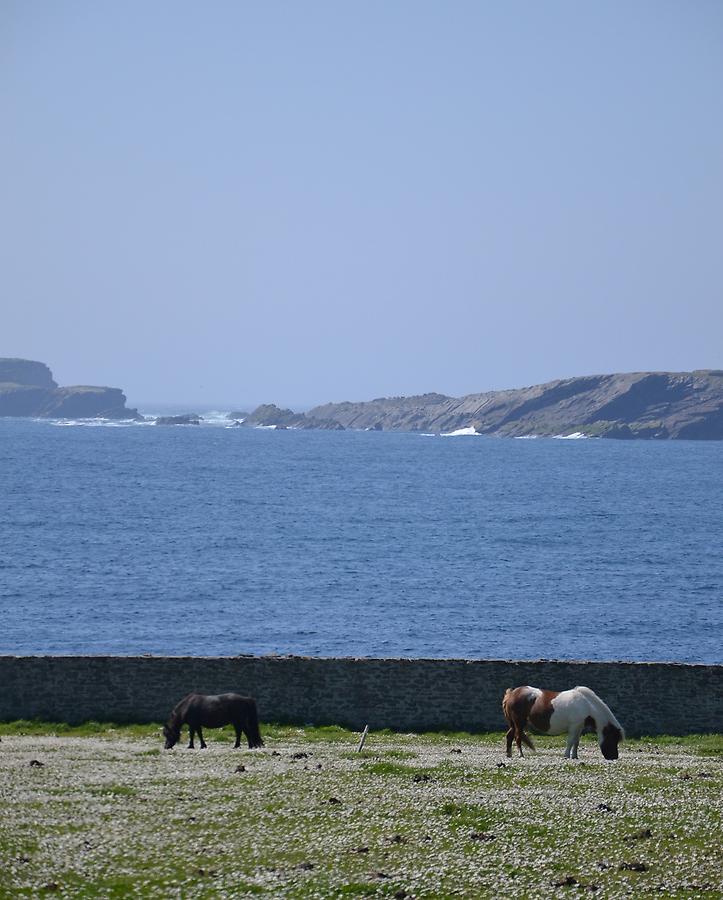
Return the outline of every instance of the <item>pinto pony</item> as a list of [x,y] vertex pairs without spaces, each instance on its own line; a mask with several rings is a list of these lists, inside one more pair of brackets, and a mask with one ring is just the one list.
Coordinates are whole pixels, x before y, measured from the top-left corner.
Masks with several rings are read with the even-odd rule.
[[194,732],[199,736],[201,749],[207,748],[202,733],[202,727],[218,728],[229,724],[233,725],[236,733],[235,748],[240,746],[241,733],[245,732],[249,749],[264,746],[260,733],[255,699],[232,693],[209,695],[191,693],[182,699],[174,708],[167,723],[163,729],[165,740],[165,749],[170,749],[179,741],[183,724],[188,724],[190,739],[188,749],[194,749]]
[[565,757],[577,759],[580,737],[585,730],[597,732],[601,752],[607,760],[618,759],[618,743],[624,739],[624,730],[609,708],[590,688],[579,686],[569,690],[558,692],[527,686],[506,689],[502,703],[503,713],[510,727],[506,735],[506,752],[508,757],[512,757],[512,745],[514,740],[522,757],[522,743],[534,750],[534,745],[523,729],[528,722],[536,731],[547,734],[557,735],[567,732]]

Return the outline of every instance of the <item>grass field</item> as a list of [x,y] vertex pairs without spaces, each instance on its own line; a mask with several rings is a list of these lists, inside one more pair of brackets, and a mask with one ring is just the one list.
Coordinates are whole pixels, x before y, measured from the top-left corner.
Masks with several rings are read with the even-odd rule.
[[582,739],[579,762],[562,759],[564,739],[537,738],[538,754],[510,761],[502,753],[502,735],[372,733],[362,754],[356,752],[358,736],[342,729],[264,726],[265,749],[233,751],[231,731],[205,731],[209,749],[163,751],[158,726],[115,727],[93,723],[78,727],[22,722],[0,725],[0,897],[239,897],[257,895],[289,897],[465,897],[636,896],[722,897],[720,850],[723,736],[628,740],[617,763],[603,761],[593,737]]

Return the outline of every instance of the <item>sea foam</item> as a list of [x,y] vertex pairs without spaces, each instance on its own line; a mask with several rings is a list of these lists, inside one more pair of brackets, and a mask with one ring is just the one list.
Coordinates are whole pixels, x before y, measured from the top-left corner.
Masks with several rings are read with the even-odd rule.
[[456,436],[479,435],[473,425],[468,427],[462,428],[449,432],[445,433],[441,433],[440,436],[447,437]]

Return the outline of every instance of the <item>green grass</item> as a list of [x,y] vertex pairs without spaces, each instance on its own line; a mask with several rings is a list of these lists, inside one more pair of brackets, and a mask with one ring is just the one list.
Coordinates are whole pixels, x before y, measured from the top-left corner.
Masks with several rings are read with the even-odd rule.
[[418,753],[407,750],[399,750],[363,749],[360,751],[353,751],[351,750],[343,751],[343,758],[359,760],[362,759],[371,759],[378,760],[381,758],[410,760],[418,757]]
[[364,773],[372,775],[388,775],[400,777],[407,777],[428,775],[433,770],[423,769],[394,762],[386,761],[372,762],[374,761],[365,761],[362,765],[361,769]]
[[441,816],[447,817],[451,826],[456,829],[463,829],[478,832],[486,832],[494,827],[498,817],[494,815],[481,803],[460,802],[448,801],[441,806],[439,812]]
[[723,736],[719,734],[696,734],[694,735],[677,736],[665,735],[630,739],[626,742],[632,750],[656,749],[664,751],[670,747],[677,749],[681,747],[689,749],[691,753],[701,756],[723,756]]
[[[10,722],[0,722],[0,735],[90,737],[125,738],[160,737],[163,723],[122,723],[89,721],[77,724],[39,720],[15,720]],[[665,751],[667,747],[686,748],[692,753],[703,756],[723,756],[723,734],[690,734],[685,736],[669,735],[643,736],[626,739],[623,747],[633,751]],[[306,743],[345,743],[356,749],[360,734],[339,726],[303,726],[264,722],[261,726],[264,739],[271,742],[300,738]],[[413,736],[417,744],[449,745],[450,751],[457,748],[469,749],[475,745],[499,742],[502,746],[505,732],[490,732],[477,734],[461,731],[422,732]],[[402,736],[387,728],[369,732],[362,755],[375,753],[371,748],[374,739],[394,738]],[[208,731],[207,741],[222,742],[233,736],[233,728],[228,727]],[[561,738],[534,734],[534,743],[541,749],[559,746]],[[412,750],[399,748],[385,751],[387,755],[410,759],[417,754]],[[592,746],[595,742],[594,735],[585,735],[582,740]]]
[[70,725],[62,722],[50,722],[38,720],[16,720],[11,722],[0,723],[0,737],[13,735],[20,736],[33,736],[96,737],[120,738],[159,737],[162,729],[162,724],[158,723],[140,724],[122,724],[107,722],[90,721],[79,724]]
[[138,793],[137,789],[131,786],[122,784],[112,784],[86,788],[89,794],[97,796],[116,797],[135,797]]
[[720,865],[711,850],[720,831],[723,784],[723,736],[648,737],[625,742],[619,762],[604,762],[593,737],[582,742],[580,762],[563,760],[564,738],[536,738],[539,752],[522,759],[505,759],[503,735],[369,733],[364,751],[357,753],[359,734],[337,727],[261,726],[266,745],[262,751],[233,750],[233,729],[206,731],[209,750],[163,749],[159,726],[88,722],[78,726],[36,722],[0,723],[0,795],[10,799],[0,823],[1,898],[58,895],[78,897],[282,896],[291,898],[357,896],[396,897],[504,896],[541,897],[595,892],[599,898],[626,895],[719,897]]

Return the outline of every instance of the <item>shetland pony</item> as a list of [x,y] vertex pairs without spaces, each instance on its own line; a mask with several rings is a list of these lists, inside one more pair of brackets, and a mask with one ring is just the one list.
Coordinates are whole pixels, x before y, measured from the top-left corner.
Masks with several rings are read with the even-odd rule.
[[580,737],[584,731],[596,731],[603,757],[609,760],[618,759],[618,743],[625,738],[623,729],[607,705],[589,688],[582,686],[560,692],[543,690],[529,685],[506,689],[502,703],[503,713],[510,727],[506,735],[506,752],[508,757],[512,757],[512,745],[514,740],[522,757],[522,743],[534,750],[534,745],[523,730],[528,722],[536,731],[547,734],[556,735],[568,732],[564,757],[577,759]]
[[167,723],[163,729],[165,740],[165,749],[170,749],[179,741],[182,727],[186,723],[189,728],[189,749],[194,749],[194,732],[199,736],[201,749],[207,748],[202,733],[202,727],[218,728],[230,724],[234,726],[236,737],[234,747],[239,748],[242,730],[245,734],[250,748],[260,747],[264,745],[260,733],[255,699],[232,693],[209,695],[191,693],[182,699],[174,708]]

